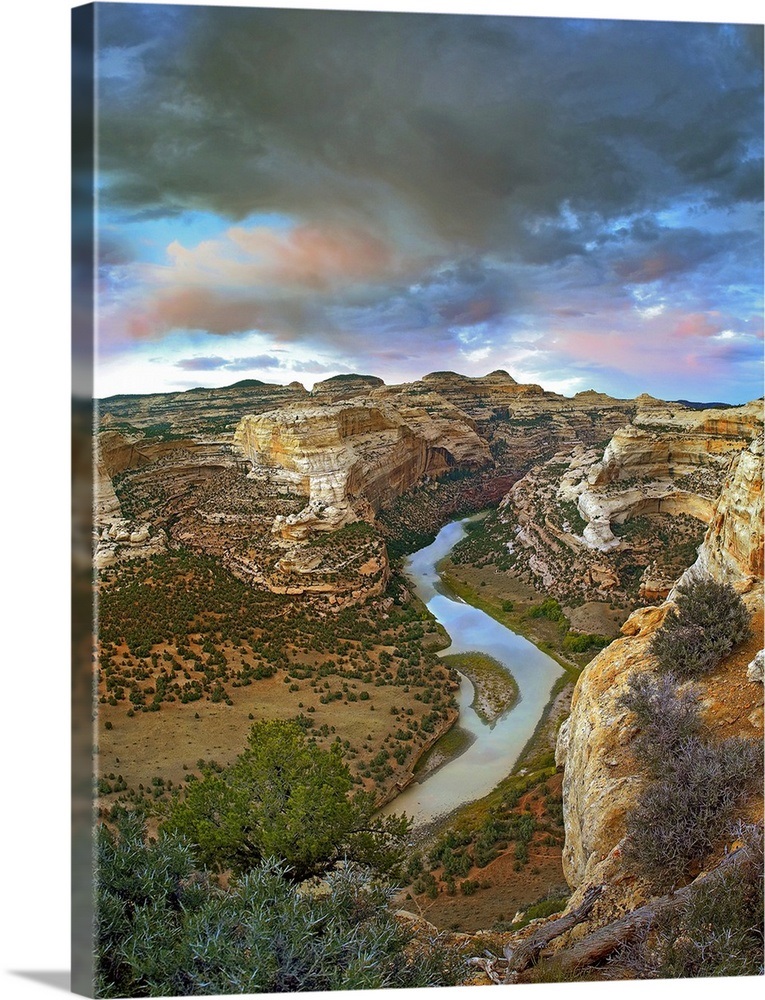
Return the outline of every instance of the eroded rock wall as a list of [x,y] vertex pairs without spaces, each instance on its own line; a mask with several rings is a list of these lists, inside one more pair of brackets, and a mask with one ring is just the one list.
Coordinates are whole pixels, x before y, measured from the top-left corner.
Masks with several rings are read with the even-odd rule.
[[735,459],[713,511],[708,531],[701,546],[697,560],[684,576],[684,580],[700,576],[708,576],[731,584],[742,593],[748,592],[760,585],[763,577],[763,518],[763,438],[761,434]]
[[355,519],[359,500],[372,514],[426,476],[438,476],[452,468],[477,469],[492,461],[487,444],[477,435],[473,422],[455,408],[443,403],[435,417],[425,408],[393,396],[379,400],[372,398],[356,399],[321,406],[299,405],[256,416],[243,417],[234,436],[234,446],[254,465],[250,476],[283,482],[308,498],[307,509],[274,525],[286,538],[313,529],[336,527]]
[[[588,885],[606,883],[606,890],[601,907],[617,911],[636,905],[640,882],[622,867],[620,843],[625,833],[625,818],[645,780],[631,747],[636,733],[628,713],[618,704],[631,672],[654,670],[649,645],[672,603],[668,600],[658,607],[642,609],[633,613],[622,628],[623,635],[592,660],[580,677],[573,695],[571,714],[558,736],[557,760],[565,769],[563,790],[566,837],[563,861],[566,878],[576,891],[569,905],[576,906]],[[738,585],[754,615],[762,615],[763,541],[762,438],[757,439],[737,456],[718,499],[697,563],[685,577],[701,574]],[[762,737],[761,694],[746,677],[747,657],[743,654],[731,658],[723,675],[710,677],[701,684],[707,722],[724,735],[739,734],[753,738]]]

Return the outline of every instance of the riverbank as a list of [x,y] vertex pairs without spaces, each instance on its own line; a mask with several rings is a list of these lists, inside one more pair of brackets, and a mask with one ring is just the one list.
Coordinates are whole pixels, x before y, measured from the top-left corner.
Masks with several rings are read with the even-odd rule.
[[464,653],[449,654],[442,657],[443,662],[456,669],[469,678],[474,687],[474,699],[471,707],[487,725],[492,725],[503,715],[513,707],[519,696],[518,684],[508,669],[495,659],[477,650]]
[[[486,796],[468,803],[414,831],[412,847],[423,859],[423,873],[396,898],[404,909],[415,909],[440,929],[465,931],[492,928],[506,931],[521,914],[535,914],[535,907],[562,908],[571,891],[565,883],[562,866],[564,835],[562,807],[562,774],[554,764],[554,745],[561,722],[569,714],[573,683],[565,673],[556,683],[539,723],[510,772]],[[471,864],[462,879],[452,880],[442,864],[429,864],[427,859],[436,858],[447,837],[458,845],[452,853],[471,855]],[[534,830],[528,843],[512,839],[513,826],[524,817],[534,817]],[[463,880],[470,887],[467,895],[462,888]],[[507,832],[507,841],[500,839]]]
[[[451,812],[467,800],[485,795],[504,777],[535,730],[561,669],[560,664],[532,643],[477,607],[459,598],[444,585],[437,568],[465,534],[465,523],[458,521],[442,527],[433,543],[408,557],[404,570],[414,593],[453,639],[447,657],[471,655],[461,664],[464,667],[472,657],[474,670],[464,670],[458,698],[460,710],[456,746],[448,748],[455,753],[449,760],[445,742],[436,741],[431,756],[411,774],[417,781],[407,780],[407,787],[386,806],[384,812],[407,812],[417,828]],[[459,666],[449,659],[442,657],[445,664]],[[472,673],[477,685],[467,678]]]
[[479,609],[513,632],[526,638],[557,663],[576,681],[585,664],[600,650],[594,650],[585,657],[574,658],[564,652],[561,645],[565,631],[558,623],[539,618],[531,619],[527,617],[528,610],[543,599],[543,595],[535,593],[526,585],[517,580],[518,588],[511,589],[505,580],[501,596],[496,590],[482,587],[487,581],[478,579],[469,581],[465,578],[469,570],[464,566],[457,567],[446,557],[438,565],[438,571],[445,586],[467,603]]

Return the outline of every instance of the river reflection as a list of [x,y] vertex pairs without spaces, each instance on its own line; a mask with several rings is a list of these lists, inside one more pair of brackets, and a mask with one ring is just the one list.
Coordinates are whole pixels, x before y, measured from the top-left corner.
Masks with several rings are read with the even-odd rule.
[[473,686],[465,677],[457,697],[460,714],[458,723],[472,741],[465,751],[419,781],[415,781],[381,812],[407,812],[417,826],[487,794],[508,774],[534,730],[550,697],[552,686],[563,670],[558,663],[527,640],[450,592],[440,578],[436,566],[465,534],[465,519],[445,525],[432,544],[407,557],[405,572],[417,594],[450,635],[453,644],[444,652],[449,654],[476,650],[488,654],[508,668],[517,681],[520,694],[517,704],[492,726],[485,724],[471,707]]

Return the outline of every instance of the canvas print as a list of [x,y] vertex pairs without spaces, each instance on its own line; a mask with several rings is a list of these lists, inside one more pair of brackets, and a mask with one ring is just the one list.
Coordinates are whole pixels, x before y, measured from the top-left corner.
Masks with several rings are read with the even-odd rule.
[[145,997],[757,975],[762,974],[763,458],[762,25],[99,3],[75,9],[75,355],[93,377],[75,388],[75,420],[88,444],[76,454],[88,519],[76,522],[75,604],[90,662],[74,679],[87,710],[74,747],[87,763],[76,798],[75,985],[97,997]]

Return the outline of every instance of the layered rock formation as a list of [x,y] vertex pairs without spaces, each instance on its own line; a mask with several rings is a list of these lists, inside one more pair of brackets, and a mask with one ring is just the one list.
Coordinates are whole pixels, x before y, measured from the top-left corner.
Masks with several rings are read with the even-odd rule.
[[[730,466],[748,447],[762,425],[761,405],[757,402],[716,411],[690,409],[679,404],[668,404],[646,396],[637,398],[634,420],[615,431],[602,453],[579,445],[558,451],[546,464],[538,465],[514,486],[500,507],[508,529],[516,534],[508,539],[531,578],[563,600],[610,598],[624,602],[661,599],[668,595],[679,573],[693,561],[694,520],[705,526],[713,520],[715,504]],[[644,524],[646,517],[656,522],[653,534]],[[744,458],[744,467],[754,476],[752,461]],[[739,502],[746,505],[746,486]],[[701,542],[701,534],[697,530],[695,546]],[[734,539],[725,544],[735,547]]]
[[451,406],[434,416],[423,407],[394,406],[394,397],[383,401],[366,398],[320,406],[299,405],[240,420],[233,443],[253,465],[250,477],[280,484],[307,497],[309,503],[300,513],[275,520],[274,532],[297,541],[317,530],[334,530],[368,511],[374,513],[426,476],[438,476],[453,468],[476,469],[491,462],[487,445],[477,434],[471,420]]
[[343,374],[315,383],[310,393],[311,397],[319,402],[337,402],[358,396],[368,395],[372,389],[384,386],[384,381],[376,376],[353,374]]
[[139,395],[117,395],[98,401],[99,425],[102,430],[107,428],[136,430],[157,429],[166,425],[169,433],[182,436],[225,436],[230,442],[230,435],[240,417],[247,413],[263,412],[310,396],[301,383],[292,383],[288,386],[273,385],[246,378],[230,386],[216,389],[194,388],[182,392]]
[[683,580],[703,576],[708,576],[729,583],[742,593],[750,592],[761,582],[763,575],[763,436],[754,439],[748,448],[740,453],[732,465],[712,514],[709,529],[700,548],[697,561],[689,569]]
[[[640,903],[641,884],[621,863],[621,843],[625,829],[625,817],[645,781],[631,747],[636,731],[630,713],[618,704],[632,672],[654,670],[648,646],[672,603],[668,600],[662,606],[635,611],[622,628],[623,637],[614,642],[586,666],[575,688],[570,716],[558,736],[557,761],[564,766],[564,810],[566,834],[564,869],[568,882],[577,889],[569,905],[575,908],[589,885],[604,884],[606,888],[598,912],[607,916]],[[761,629],[763,542],[762,444],[760,437],[737,456],[718,500],[697,562],[685,577],[703,574],[724,582],[731,582],[747,594],[746,601],[756,617],[755,629]],[[747,657],[744,649],[730,660],[722,674],[705,679],[701,686],[707,724],[722,735],[737,734],[757,739],[762,735],[761,692],[747,682]]]
[[[280,387],[247,380],[226,388],[100,400],[99,471],[96,493],[99,529],[127,518],[138,532],[142,524],[165,531],[169,544],[191,545],[221,556],[257,586],[324,586],[330,576],[312,564],[316,557],[294,547],[362,519],[370,522],[415,487],[440,502],[426,504],[430,522],[457,509],[491,503],[528,470],[533,470],[515,489],[511,502],[518,519],[508,525],[509,541],[536,580],[553,588],[562,581],[583,581],[583,598],[632,599],[622,589],[623,563],[636,554],[645,571],[640,593],[646,599],[664,596],[674,578],[650,546],[624,532],[644,514],[688,514],[707,523],[731,455],[748,444],[759,406],[704,411],[652,399],[620,400],[590,391],[568,398],[533,385],[519,385],[507,372],[497,371],[480,379],[437,371],[413,383],[389,387],[372,375],[341,375],[317,384],[310,394],[298,383]],[[453,473],[452,482],[431,495],[435,480]],[[694,533],[683,526],[686,549]],[[112,546],[101,530],[100,544]]]

